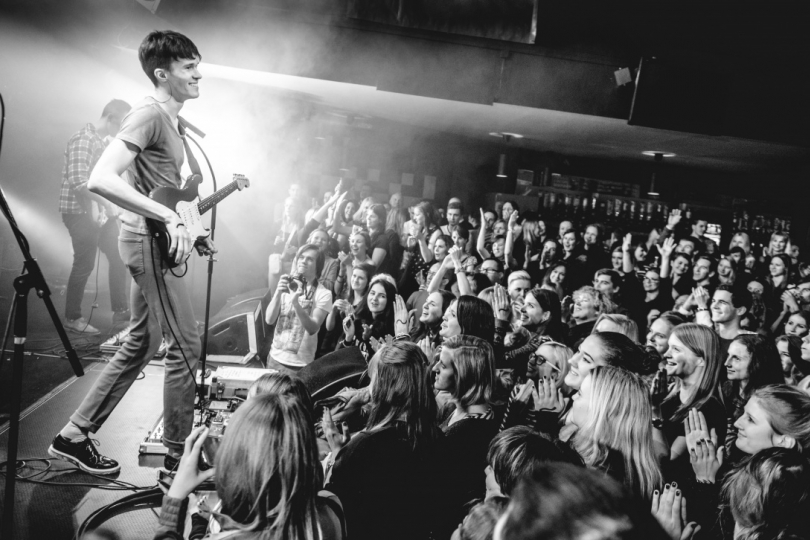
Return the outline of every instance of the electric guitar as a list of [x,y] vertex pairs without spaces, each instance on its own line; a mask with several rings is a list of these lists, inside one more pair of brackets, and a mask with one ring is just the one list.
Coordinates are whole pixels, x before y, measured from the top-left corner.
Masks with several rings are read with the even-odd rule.
[[[247,188],[250,184],[249,180],[241,174],[234,174],[232,182],[203,200],[195,202],[198,197],[198,188],[202,178],[198,175],[191,175],[187,180],[184,188],[158,187],[149,194],[150,198],[175,211],[193,238],[197,239],[206,238],[210,235],[210,231],[203,226],[201,216],[233,192]],[[150,233],[157,241],[162,260],[167,267],[174,268],[186,261],[176,262],[169,256],[170,238],[165,224],[161,221],[146,218],[147,223]]]

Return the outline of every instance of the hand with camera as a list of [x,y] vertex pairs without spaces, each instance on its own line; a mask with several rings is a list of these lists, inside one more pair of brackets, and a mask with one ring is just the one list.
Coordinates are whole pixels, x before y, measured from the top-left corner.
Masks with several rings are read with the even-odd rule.
[[215,472],[213,468],[203,471],[199,470],[199,463],[202,447],[208,435],[208,430],[207,426],[201,426],[192,431],[190,435],[186,438],[184,452],[167,495],[177,499],[185,499],[196,488],[205,481],[213,477]]
[[290,285],[290,276],[287,274],[281,275],[276,289],[275,295],[278,295],[291,292]]

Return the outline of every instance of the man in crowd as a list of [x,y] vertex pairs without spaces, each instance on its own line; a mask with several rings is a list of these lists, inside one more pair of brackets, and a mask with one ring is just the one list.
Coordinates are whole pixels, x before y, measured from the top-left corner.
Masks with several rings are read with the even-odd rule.
[[[720,339],[721,347],[721,359],[725,360],[730,343],[740,334],[745,332],[741,327],[741,320],[751,308],[753,301],[751,293],[743,286],[732,286],[723,284],[718,286],[714,292],[708,312],[711,320],[707,320],[707,307],[699,302],[695,321],[714,328]],[[697,292],[696,299],[701,298],[701,293]]]
[[714,240],[705,236],[708,224],[707,220],[698,218],[692,222],[692,233],[691,237],[696,239],[701,244],[703,252],[710,254],[715,254],[719,252],[718,246]]
[[100,120],[94,124],[89,123],[69,139],[66,150],[59,205],[62,219],[70,234],[74,253],[73,262],[66,290],[65,329],[86,334],[98,334],[99,330],[92,326],[82,315],[81,305],[86,284],[94,268],[98,248],[108,259],[110,298],[114,321],[128,320],[129,314],[126,293],[126,270],[118,251],[118,222],[115,209],[107,200],[89,191],[87,187],[90,175],[110,139],[117,134],[123,118],[131,109],[129,104],[120,100],[111,100],[103,110]]
[[292,267],[295,274],[281,277],[266,313],[265,322],[269,325],[275,325],[275,329],[272,347],[267,359],[267,366],[282,372],[294,375],[302,368],[313,361],[317,348],[318,331],[332,308],[332,294],[316,280],[324,267],[324,256],[315,244],[305,244],[298,251]]
[[481,266],[481,271],[490,281],[493,285],[502,284],[504,273],[503,264],[499,259],[489,258],[484,261]]

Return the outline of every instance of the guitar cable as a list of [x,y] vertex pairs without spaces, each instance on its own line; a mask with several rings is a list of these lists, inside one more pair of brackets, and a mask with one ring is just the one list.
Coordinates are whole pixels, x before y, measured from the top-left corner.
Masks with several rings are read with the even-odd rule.
[[154,246],[154,239],[150,234],[150,256],[152,263],[153,273],[158,291],[158,295],[163,313],[169,329],[179,348],[185,364],[194,384],[195,390],[195,395],[199,395],[199,388],[197,385],[196,377],[185,354],[182,344],[175,333],[167,312],[166,307],[163,301],[163,295],[161,291],[160,283],[163,282],[163,287],[166,292],[166,304],[167,302],[175,323],[177,325],[177,317],[172,305],[168,288],[165,282],[165,278],[159,279],[157,267],[155,263]]

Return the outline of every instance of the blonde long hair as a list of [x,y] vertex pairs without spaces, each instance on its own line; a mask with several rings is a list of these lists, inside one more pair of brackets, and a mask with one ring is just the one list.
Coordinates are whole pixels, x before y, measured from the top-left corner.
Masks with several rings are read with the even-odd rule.
[[641,377],[623,369],[599,365],[591,371],[592,392],[589,405],[590,419],[577,432],[572,442],[574,448],[588,467],[597,467],[606,463],[610,450],[621,452],[625,471],[624,484],[634,492],[647,499],[651,497],[653,490],[662,486],[663,477],[653,449],[652,412],[649,392]]

